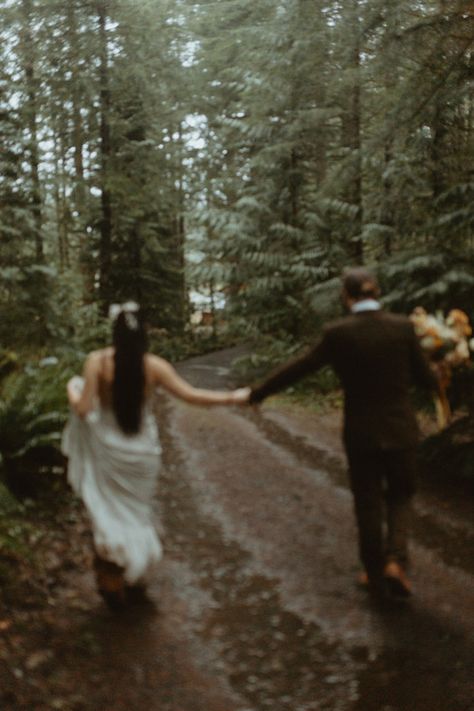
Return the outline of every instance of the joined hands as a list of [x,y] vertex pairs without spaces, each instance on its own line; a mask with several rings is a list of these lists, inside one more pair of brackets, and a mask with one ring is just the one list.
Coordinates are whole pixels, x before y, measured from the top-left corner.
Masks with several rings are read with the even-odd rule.
[[243,387],[233,391],[231,394],[231,403],[234,404],[243,405],[248,403],[250,397],[251,391],[251,387]]

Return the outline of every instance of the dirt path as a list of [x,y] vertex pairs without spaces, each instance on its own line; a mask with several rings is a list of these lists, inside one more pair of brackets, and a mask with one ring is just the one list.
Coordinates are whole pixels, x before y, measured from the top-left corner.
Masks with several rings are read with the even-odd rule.
[[[405,609],[375,608],[353,583],[358,567],[350,495],[347,489],[337,423],[331,418],[268,405],[263,410],[194,408],[163,397],[158,413],[165,454],[157,509],[166,555],[149,592],[157,607],[134,608],[119,616],[108,613],[95,593],[87,559],[73,573],[62,571],[62,585],[52,590],[50,616],[43,610],[26,613],[8,631],[0,659],[5,660],[0,708],[132,711],[436,711],[473,711],[474,622],[473,501],[443,501],[427,490],[418,497],[414,558],[416,595],[412,604]],[[196,384],[209,387],[226,385],[231,354],[223,353],[185,363],[181,372]],[[86,544],[88,533],[81,528],[78,532]]]

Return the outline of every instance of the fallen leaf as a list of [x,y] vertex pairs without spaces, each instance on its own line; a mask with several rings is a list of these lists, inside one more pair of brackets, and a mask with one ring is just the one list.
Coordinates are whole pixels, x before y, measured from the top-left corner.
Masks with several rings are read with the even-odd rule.
[[34,670],[46,663],[53,657],[53,652],[50,650],[38,650],[29,656],[25,664],[26,668],[30,671]]

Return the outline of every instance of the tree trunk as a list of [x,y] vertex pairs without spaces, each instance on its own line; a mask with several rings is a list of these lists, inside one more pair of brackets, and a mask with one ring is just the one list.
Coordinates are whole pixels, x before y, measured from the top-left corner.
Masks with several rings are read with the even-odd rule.
[[141,247],[142,239],[139,225],[136,221],[131,230],[131,264],[134,277],[133,283],[134,297],[139,304],[141,304],[143,295],[142,280],[142,252]]
[[106,6],[104,2],[97,5],[99,33],[99,57],[100,61],[99,70],[100,94],[100,148],[101,170],[101,209],[99,255],[99,295],[102,312],[106,314],[112,298],[110,285],[111,273],[112,229],[112,212],[111,193],[109,184],[110,176],[110,163],[112,151],[111,144],[110,119],[110,97],[107,36],[106,21]]
[[352,35],[352,44],[348,50],[348,61],[346,66],[352,77],[347,99],[346,110],[343,117],[343,145],[350,150],[348,171],[349,175],[349,183],[347,191],[347,200],[358,209],[351,232],[351,243],[349,247],[349,254],[357,264],[363,264],[363,243],[360,237],[362,231],[363,217],[362,194],[361,128],[361,97],[360,74],[360,28],[359,5],[358,0],[353,0],[348,13]]
[[26,115],[29,137],[28,145],[32,187],[31,192],[31,197],[34,226],[35,255],[38,262],[43,262],[44,257],[42,227],[43,219],[42,210],[41,187],[39,173],[39,159],[37,103],[37,81],[34,64],[34,49],[31,28],[32,0],[22,0],[23,24],[20,40],[21,40],[26,91]]
[[178,144],[177,187],[177,200],[175,222],[176,244],[176,254],[178,270],[178,277],[179,283],[177,291],[179,295],[178,315],[179,324],[180,328],[184,328],[186,315],[186,304],[187,300],[185,278],[185,222],[184,218],[185,204],[185,197],[183,181],[182,130],[181,122],[178,129],[179,140]]
[[[307,25],[303,23],[302,27],[311,26],[311,15],[316,12],[318,16],[317,26],[318,30],[316,44],[314,48],[314,72],[319,77],[314,96],[314,104],[317,109],[324,109],[327,99],[327,91],[326,76],[328,61],[328,51],[329,39],[327,35],[327,21],[320,5],[312,2],[308,4],[306,0],[304,7],[307,14]],[[311,147],[313,158],[315,179],[318,188],[322,185],[326,177],[327,169],[327,151],[329,139],[325,122],[320,119],[317,123],[311,135]]]
[[54,160],[54,184],[53,191],[55,206],[58,254],[59,269],[62,273],[69,266],[68,249],[68,235],[67,216],[68,212],[66,195],[65,176],[66,164],[63,128],[58,129],[58,118],[54,111],[52,117]]
[[[392,180],[386,175],[392,159],[392,148],[391,141],[387,140],[384,149],[384,173],[382,181],[383,192],[380,221],[382,225],[389,228],[393,228],[394,224],[393,203],[392,205]],[[392,253],[392,237],[390,233],[386,232],[383,238],[383,249],[385,257],[390,257]]]
[[67,32],[69,47],[69,53],[71,76],[71,91],[73,135],[74,163],[76,183],[75,188],[75,204],[80,216],[83,211],[85,199],[84,172],[84,162],[83,158],[84,142],[84,135],[82,118],[81,116],[80,85],[77,68],[77,60],[80,55],[78,40],[76,11],[73,2],[66,3],[67,11]]
[[444,138],[446,134],[446,128],[443,119],[443,110],[441,101],[437,96],[434,103],[434,111],[431,123],[432,140],[431,145],[432,177],[432,181],[433,201],[435,202],[444,189],[444,171],[443,148]]

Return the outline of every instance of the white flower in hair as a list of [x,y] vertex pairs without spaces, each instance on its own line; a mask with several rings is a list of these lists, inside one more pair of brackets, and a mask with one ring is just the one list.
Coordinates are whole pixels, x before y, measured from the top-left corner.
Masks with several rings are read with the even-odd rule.
[[111,304],[109,308],[109,318],[113,321],[115,321],[121,313],[124,313],[126,325],[130,330],[138,330],[138,320],[136,316],[139,310],[139,304],[133,301],[129,301],[122,304]]
[[120,304],[111,304],[109,307],[108,315],[111,320],[114,321],[118,317],[122,310],[122,305]]
[[128,328],[133,331],[138,330],[138,320],[135,315],[134,313],[129,312],[125,312],[125,322]]
[[139,310],[139,304],[133,301],[129,301],[122,304],[122,308],[124,312],[126,312],[137,313]]

